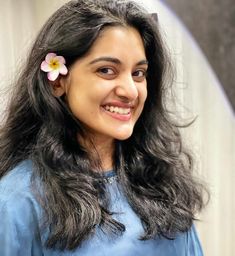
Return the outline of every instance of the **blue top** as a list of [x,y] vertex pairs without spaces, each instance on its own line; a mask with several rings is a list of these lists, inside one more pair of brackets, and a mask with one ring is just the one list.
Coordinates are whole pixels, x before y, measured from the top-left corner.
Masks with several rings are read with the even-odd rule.
[[[30,181],[32,173],[32,165],[30,161],[24,161],[15,168],[0,180],[0,256],[58,256],[116,256],[180,256],[202,256],[203,254],[194,226],[186,233],[182,233],[177,236],[175,240],[168,240],[164,238],[145,241],[138,240],[139,236],[143,233],[143,228],[139,219],[129,205],[126,199],[117,185],[117,181],[114,180],[106,185],[111,197],[111,210],[116,213],[114,217],[126,226],[126,230],[123,235],[116,238],[112,238],[108,237],[98,229],[94,237],[82,244],[82,246],[73,251],[58,251],[50,249],[46,249],[43,245],[47,238],[47,232],[41,233],[39,227],[42,214],[42,209],[35,199],[30,187]],[[107,176],[112,176],[112,173],[108,173]]]

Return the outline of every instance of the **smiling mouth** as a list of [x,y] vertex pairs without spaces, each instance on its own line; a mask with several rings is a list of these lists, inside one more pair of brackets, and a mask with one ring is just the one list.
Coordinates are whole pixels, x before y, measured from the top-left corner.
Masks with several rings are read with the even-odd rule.
[[105,105],[107,106],[103,106],[104,109],[109,112],[114,113],[121,115],[129,115],[131,111],[131,108],[124,108],[115,106],[111,106]]

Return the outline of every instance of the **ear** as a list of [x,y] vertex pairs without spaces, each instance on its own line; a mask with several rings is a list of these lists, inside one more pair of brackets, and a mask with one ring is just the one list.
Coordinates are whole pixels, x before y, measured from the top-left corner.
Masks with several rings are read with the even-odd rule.
[[55,81],[50,81],[50,86],[51,84],[53,95],[56,97],[61,97],[64,93],[65,95],[66,89],[66,85],[65,81],[63,77],[59,76]]

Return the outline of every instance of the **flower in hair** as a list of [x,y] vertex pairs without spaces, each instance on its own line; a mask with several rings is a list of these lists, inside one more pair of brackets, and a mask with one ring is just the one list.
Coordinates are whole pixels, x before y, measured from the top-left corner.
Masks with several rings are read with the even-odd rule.
[[48,53],[46,56],[45,60],[41,63],[41,70],[48,73],[47,76],[50,81],[54,81],[58,78],[59,74],[66,75],[68,72],[68,70],[66,66],[65,65],[66,62],[63,56],[58,56],[54,53]]

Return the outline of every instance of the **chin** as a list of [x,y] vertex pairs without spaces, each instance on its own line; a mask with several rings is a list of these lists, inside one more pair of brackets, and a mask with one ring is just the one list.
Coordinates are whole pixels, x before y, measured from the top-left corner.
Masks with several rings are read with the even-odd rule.
[[125,140],[131,137],[132,133],[132,132],[128,133],[125,133],[119,134],[115,136],[115,139],[120,140],[120,141]]
[[122,129],[116,130],[115,134],[113,134],[115,138],[115,139],[120,140],[125,140],[131,137],[133,133],[133,128],[135,127],[131,126],[128,126],[130,127],[123,127]]

